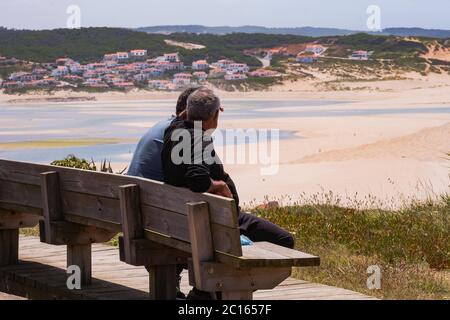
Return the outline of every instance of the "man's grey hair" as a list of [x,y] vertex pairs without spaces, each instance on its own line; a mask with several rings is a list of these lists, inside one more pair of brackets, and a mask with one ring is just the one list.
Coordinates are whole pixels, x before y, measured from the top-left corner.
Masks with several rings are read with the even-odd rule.
[[202,87],[197,90],[189,96],[187,103],[187,119],[191,121],[205,121],[213,117],[220,107],[220,99],[214,94],[212,90]]

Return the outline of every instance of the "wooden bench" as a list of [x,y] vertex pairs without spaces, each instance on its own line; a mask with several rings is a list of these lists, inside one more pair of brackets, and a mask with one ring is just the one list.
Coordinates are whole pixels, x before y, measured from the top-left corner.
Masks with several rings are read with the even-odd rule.
[[175,299],[176,289],[176,265],[189,263],[189,281],[199,289],[213,293],[221,291],[223,299],[251,299],[253,291],[259,289],[272,289],[289,276],[293,267],[319,266],[318,257],[265,242],[259,242],[241,247],[236,208],[234,200],[208,194],[200,194],[147,179],[67,168],[4,160],[0,160],[0,265],[15,265],[18,261],[18,229],[39,225],[41,242],[67,246],[67,265],[77,265],[81,268],[83,286],[91,283],[91,243],[107,242],[121,231],[123,235],[119,239],[120,259],[128,264],[145,267],[149,272],[150,295],[152,299]]

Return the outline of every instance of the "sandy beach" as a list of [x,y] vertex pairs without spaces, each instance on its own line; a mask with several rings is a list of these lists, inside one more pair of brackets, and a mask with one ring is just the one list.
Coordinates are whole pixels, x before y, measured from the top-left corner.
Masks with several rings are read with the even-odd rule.
[[[450,75],[431,74],[425,77],[414,73],[402,80],[342,83],[352,90],[318,90],[313,81],[290,82],[263,92],[231,92],[217,91],[227,111],[233,112],[233,107],[227,108],[227,102],[235,100],[287,100],[333,101],[333,105],[301,106],[283,106],[265,109],[260,112],[276,112],[277,116],[261,118],[237,118],[222,120],[221,126],[228,129],[271,128],[293,132],[293,138],[280,140],[278,170],[275,175],[261,175],[261,164],[226,164],[227,170],[236,182],[243,203],[250,205],[261,202],[266,198],[279,200],[284,204],[295,202],[318,193],[336,196],[346,204],[374,204],[373,196],[385,206],[398,206],[413,199],[424,199],[438,196],[445,192],[450,192],[450,179],[449,175],[450,161],[446,159],[446,153],[450,152]],[[56,92],[52,97],[62,98],[87,97],[96,101],[81,101],[77,103],[89,113],[102,115],[102,109],[87,110],[91,106],[107,101],[115,102],[120,109],[120,102],[161,100],[171,104],[179,93],[133,91],[128,93],[111,93],[97,94]],[[32,104],[48,104],[47,96],[32,95],[12,96],[0,94],[0,103],[8,105],[23,104],[32,99]],[[142,122],[122,122],[123,127],[143,130],[152,123],[142,115]],[[342,110],[358,112],[362,110],[386,110],[378,113],[339,115]],[[332,116],[310,116],[302,113],[323,110],[332,114]],[[9,123],[2,123],[2,131],[14,130],[20,131],[20,125],[15,127]],[[127,165],[126,161],[112,163],[119,168]],[[119,115],[128,113],[125,108],[116,111]],[[23,146],[37,148],[38,143]],[[164,112],[157,111],[156,115],[164,116]]]

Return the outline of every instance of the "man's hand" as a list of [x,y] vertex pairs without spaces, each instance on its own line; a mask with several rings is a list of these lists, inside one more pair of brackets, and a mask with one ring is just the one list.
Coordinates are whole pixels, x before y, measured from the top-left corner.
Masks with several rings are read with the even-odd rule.
[[219,181],[213,180],[211,178],[211,183],[210,187],[207,192],[225,197],[229,198],[233,198],[232,194],[227,184],[223,181]]

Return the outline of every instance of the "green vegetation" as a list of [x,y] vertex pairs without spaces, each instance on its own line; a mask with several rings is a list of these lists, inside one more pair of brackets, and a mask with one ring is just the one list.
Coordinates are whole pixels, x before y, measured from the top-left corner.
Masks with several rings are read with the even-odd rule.
[[[51,163],[51,165],[81,169],[85,170],[105,172],[110,173],[114,173],[110,163],[104,160],[100,163],[100,168],[98,169],[93,159],[89,162],[85,159],[76,157],[76,156],[72,154],[61,160],[56,160]],[[126,168],[116,173],[121,174],[125,173]]]
[[[376,209],[355,209],[342,207],[331,193],[322,197],[314,197],[301,204],[281,208],[252,210],[256,214],[282,226],[295,234],[297,249],[321,256],[321,267],[296,269],[295,276],[310,281],[342,287],[382,298],[395,299],[450,299],[450,283],[448,270],[450,266],[450,195],[442,196],[441,201],[435,202],[415,203],[396,211]],[[366,286],[366,268],[371,265],[378,265],[382,270],[382,290],[369,290]]]
[[[300,36],[286,35],[253,34],[241,33],[236,33],[225,35],[200,34],[176,33],[170,35],[170,39],[178,41],[199,44],[206,46],[206,48],[201,50],[196,50],[192,53],[199,57],[208,57],[208,60],[212,61],[226,58],[245,63],[252,67],[261,67],[260,61],[254,57],[243,54],[244,49],[267,48],[290,44],[304,43],[312,41],[312,38]],[[191,61],[188,59],[188,63]]]
[[[211,61],[226,58],[233,59],[237,61],[247,63],[251,66],[258,67],[262,64],[255,58],[244,54],[243,50],[260,46],[264,47],[290,43],[305,42],[307,37],[254,34],[234,34],[225,36],[182,34],[165,35],[153,34],[118,28],[99,28],[61,29],[36,31],[22,30],[11,30],[0,28],[0,34],[1,54],[8,57],[13,57],[27,61],[41,62],[49,62],[61,57],[70,57],[83,63],[101,60],[104,54],[119,51],[126,51],[137,48],[143,48],[148,50],[151,56],[156,56],[164,53],[178,51],[187,66],[195,60],[206,58]],[[207,48],[198,50],[190,50],[179,47],[175,48],[166,44],[165,39],[202,44]]]
[[[332,56],[345,57],[354,50],[361,50],[374,51],[372,58],[381,59],[413,58],[418,56],[422,53],[427,52],[427,48],[422,42],[410,41],[400,37],[390,36],[376,36],[363,33],[353,35],[338,37],[332,43],[334,47],[330,48],[328,54]],[[321,38],[319,41],[326,44],[330,44],[330,38]]]
[[37,31],[0,29],[0,34],[1,54],[8,57],[14,57],[18,59],[37,62],[49,62],[61,57],[70,57],[83,63],[96,61],[102,58],[105,53],[130,50],[136,48],[145,48],[155,55],[173,51],[173,48],[165,44],[163,35],[151,35],[126,29],[114,28],[84,28],[80,29],[61,29]]

